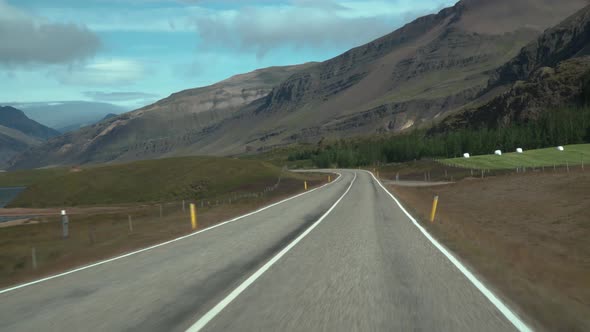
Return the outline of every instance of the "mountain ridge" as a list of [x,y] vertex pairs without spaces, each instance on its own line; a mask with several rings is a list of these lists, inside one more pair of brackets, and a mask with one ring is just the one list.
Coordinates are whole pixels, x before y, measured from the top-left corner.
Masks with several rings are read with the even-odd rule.
[[[21,155],[15,163],[15,167],[37,167],[41,165],[61,163],[101,163],[184,155],[233,155],[261,151],[300,142],[317,142],[325,139],[384,133],[398,133],[426,126],[480,99],[497,69],[519,54],[520,50],[544,31],[589,4],[587,0],[573,0],[566,3],[556,0],[499,0],[492,3],[481,0],[463,0],[453,6],[415,20],[389,34],[323,62],[292,67],[281,74],[280,78],[266,81],[258,77],[245,93],[224,81],[228,89],[213,86],[182,91],[148,106],[52,140],[30,153]],[[505,91],[508,86],[486,92],[489,100]]]
[[9,161],[18,154],[32,147],[40,145],[46,139],[59,135],[59,132],[36,122],[28,118],[23,111],[10,106],[0,106],[0,167],[7,166]]
[[590,38],[590,4],[556,26],[546,30],[541,36],[524,47],[517,56],[496,70],[487,87],[487,91],[504,85],[505,91],[483,105],[449,116],[432,130],[441,131],[467,127],[477,128],[483,126],[498,127],[507,126],[515,122],[525,122],[536,118],[542,113],[563,106],[581,106],[589,101],[584,100],[585,91],[590,89]]

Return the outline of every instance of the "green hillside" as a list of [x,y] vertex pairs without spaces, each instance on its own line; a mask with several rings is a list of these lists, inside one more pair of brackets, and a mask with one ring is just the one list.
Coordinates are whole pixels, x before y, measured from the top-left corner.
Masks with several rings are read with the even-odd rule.
[[515,152],[509,153],[505,153],[501,156],[493,155],[487,155],[473,156],[469,159],[463,158],[456,158],[440,160],[444,164],[467,168],[482,169],[507,169],[521,167],[535,167],[559,165],[574,165],[583,163],[590,164],[590,144],[580,144],[576,145],[569,145],[564,147],[565,151],[559,151],[556,147],[525,151],[521,154]]
[[[9,207],[44,207],[119,204],[163,201],[217,197],[232,192],[249,192],[262,191],[265,187],[274,185],[282,172],[280,168],[261,161],[211,157],[187,157],[142,161],[124,164],[83,168],[76,171],[64,171],[64,169],[27,171],[3,173],[0,177],[0,183],[15,185],[29,184],[31,177],[38,180],[29,186],[16,200],[11,203]],[[283,173],[283,178],[299,178],[303,176],[290,173]]]

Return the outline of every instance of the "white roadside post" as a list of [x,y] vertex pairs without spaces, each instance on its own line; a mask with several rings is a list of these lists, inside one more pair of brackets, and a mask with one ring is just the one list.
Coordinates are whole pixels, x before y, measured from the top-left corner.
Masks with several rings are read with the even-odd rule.
[[67,215],[66,210],[62,210],[61,213],[62,219],[62,237],[64,238],[68,238],[69,234],[69,220]]

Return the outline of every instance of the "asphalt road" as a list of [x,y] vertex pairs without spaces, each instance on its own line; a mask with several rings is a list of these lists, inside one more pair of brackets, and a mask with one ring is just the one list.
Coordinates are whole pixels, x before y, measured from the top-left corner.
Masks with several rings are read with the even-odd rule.
[[341,170],[342,176],[331,184],[244,218],[169,244],[43,282],[0,293],[0,331],[184,331],[188,329],[208,331],[512,331],[517,329],[506,317],[447,257],[428,240],[369,173]]

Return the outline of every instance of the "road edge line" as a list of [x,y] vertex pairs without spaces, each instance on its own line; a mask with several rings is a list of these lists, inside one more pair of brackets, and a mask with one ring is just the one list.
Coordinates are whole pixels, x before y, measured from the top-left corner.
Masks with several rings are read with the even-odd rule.
[[223,310],[227,306],[261,276],[294,247],[324,220],[343,199],[348,194],[358,175],[354,172],[355,175],[349,186],[342,196],[316,221],[295,239],[284,248],[231,292],[187,329],[186,332],[198,332],[203,328]]
[[375,176],[372,172],[366,170],[380,186],[396,203],[404,213],[422,233],[454,266],[493,304],[515,328],[522,332],[529,332],[533,331],[522,319],[505,304],[465,266],[447,249],[432,236],[403,206],[399,201]]
[[335,183],[339,181],[342,177],[342,173],[335,173],[338,174],[338,178],[331,182],[325,184],[321,186],[298,194],[268,205],[251,212],[234,218],[214,225],[201,230],[160,243],[124,254],[77,268],[53,275],[0,290],[0,295],[22,288],[30,286],[78,272],[105,264],[131,256],[151,250],[188,238],[195,236],[199,234],[245,218],[263,211],[286,202],[310,193]]

